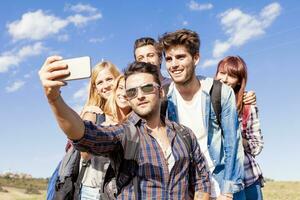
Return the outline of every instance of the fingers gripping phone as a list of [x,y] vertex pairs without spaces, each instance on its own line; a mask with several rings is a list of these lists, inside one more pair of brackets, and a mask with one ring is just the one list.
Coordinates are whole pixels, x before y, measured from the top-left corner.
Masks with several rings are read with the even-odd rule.
[[91,64],[90,57],[86,56],[85,57],[81,57],[68,59],[62,60],[58,62],[67,64],[68,68],[69,72],[70,70],[70,75],[65,77],[59,80],[65,81],[82,79],[89,78],[91,75]]

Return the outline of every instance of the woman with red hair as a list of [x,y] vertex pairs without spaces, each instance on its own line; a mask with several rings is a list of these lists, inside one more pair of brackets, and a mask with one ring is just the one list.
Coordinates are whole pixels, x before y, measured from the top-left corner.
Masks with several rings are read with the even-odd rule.
[[238,56],[228,56],[219,62],[215,78],[216,79],[229,86],[233,88],[236,98],[237,108],[239,116],[240,126],[243,140],[244,154],[245,155],[244,164],[245,175],[244,180],[245,187],[244,192],[247,200],[259,200],[263,199],[262,194],[261,188],[263,185],[263,179],[262,172],[255,158],[261,151],[263,147],[263,138],[261,132],[257,106],[254,104],[244,104],[243,99],[245,91],[247,80],[247,68],[246,64],[242,58]]

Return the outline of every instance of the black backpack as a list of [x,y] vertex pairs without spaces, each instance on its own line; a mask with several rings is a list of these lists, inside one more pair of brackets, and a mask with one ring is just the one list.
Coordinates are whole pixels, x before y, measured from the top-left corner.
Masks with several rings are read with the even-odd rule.
[[[53,174],[51,178],[53,181],[48,182],[47,200],[79,200],[80,198],[81,183],[85,173],[86,168],[90,165],[90,161],[84,161],[83,159],[81,170],[80,167],[80,152],[72,147],[71,147],[64,156],[60,163],[59,162],[58,172]],[[101,114],[97,114],[96,124],[100,124],[105,121],[105,115]]]

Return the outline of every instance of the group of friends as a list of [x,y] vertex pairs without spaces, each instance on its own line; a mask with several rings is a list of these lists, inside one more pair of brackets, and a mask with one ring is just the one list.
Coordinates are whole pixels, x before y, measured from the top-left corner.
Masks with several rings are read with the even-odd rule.
[[[39,71],[40,80],[49,104],[60,127],[69,139],[66,151],[75,150],[80,152],[80,169],[88,161],[80,186],[80,193],[73,199],[165,199],[262,200],[263,177],[262,172],[255,158],[263,149],[263,138],[261,132],[255,93],[246,91],[247,69],[245,61],[240,56],[229,56],[219,61],[214,79],[196,74],[196,67],[200,60],[200,38],[196,32],[186,29],[182,29],[172,32],[168,32],[159,37],[158,41],[149,37],[138,38],[134,43],[134,62],[128,65],[123,74],[119,70],[111,61],[103,61],[95,66],[91,75],[87,102],[80,114],[77,113],[65,103],[59,89],[67,84],[59,79],[68,76],[69,72],[66,64],[61,63],[62,56],[49,56]],[[163,57],[168,72],[171,78],[164,77],[161,73],[161,66]],[[212,93],[219,93],[219,97],[214,97]]]

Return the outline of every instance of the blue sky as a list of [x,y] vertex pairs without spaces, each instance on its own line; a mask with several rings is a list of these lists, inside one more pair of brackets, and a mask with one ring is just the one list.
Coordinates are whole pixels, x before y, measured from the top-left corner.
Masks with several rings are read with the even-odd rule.
[[[67,58],[89,55],[93,65],[104,59],[110,60],[122,69],[133,60],[133,43],[136,38],[146,36],[157,37],[165,32],[183,28],[191,29],[199,33],[201,40],[201,60],[197,69],[198,74],[213,76],[216,69],[216,62],[227,55],[241,55],[248,65],[249,77],[247,89],[256,91],[262,130],[264,135],[265,146],[258,159],[266,177],[278,180],[300,180],[300,168],[299,143],[300,139],[299,130],[300,96],[298,87],[299,83],[300,29],[300,5],[298,1],[287,0],[283,1],[221,1],[174,1],[170,0],[134,1],[47,1],[22,1],[10,0],[0,7],[0,89],[1,108],[0,117],[0,152],[5,153],[0,160],[0,173],[8,171],[29,173],[36,177],[49,177],[63,154],[66,138],[59,129],[48,106],[41,87],[37,73],[47,56],[57,54]],[[79,111],[86,99],[87,80],[69,82],[68,86],[62,89],[62,93],[67,103]],[[163,65],[163,74],[166,72]]]

